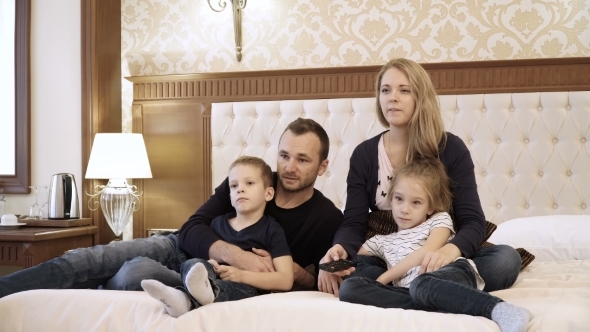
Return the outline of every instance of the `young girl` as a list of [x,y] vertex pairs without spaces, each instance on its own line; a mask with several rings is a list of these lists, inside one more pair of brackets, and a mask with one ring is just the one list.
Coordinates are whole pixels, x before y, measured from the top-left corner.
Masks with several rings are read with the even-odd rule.
[[[433,272],[420,274],[420,266],[427,253],[437,250],[446,244],[454,235],[453,223],[447,211],[451,209],[452,197],[449,188],[449,181],[442,163],[437,158],[417,158],[398,170],[391,182],[387,196],[391,203],[393,217],[398,228],[397,232],[386,235],[377,235],[369,239],[363,244],[356,257],[357,265],[356,271],[349,277],[344,280],[340,288],[339,297],[341,301],[370,305],[386,308],[397,308],[445,312],[478,316],[483,316],[496,322],[503,332],[511,331],[525,331],[530,316],[526,310],[502,301],[501,299],[482,291],[484,284],[471,260],[461,258]],[[388,269],[383,268],[374,257],[384,259]]]

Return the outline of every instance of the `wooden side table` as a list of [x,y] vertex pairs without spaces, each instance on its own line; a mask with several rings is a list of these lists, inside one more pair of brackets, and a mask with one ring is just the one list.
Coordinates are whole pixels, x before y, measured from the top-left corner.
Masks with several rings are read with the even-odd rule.
[[5,230],[0,229],[0,265],[19,266],[26,268],[31,267],[51,259],[62,255],[65,251],[82,247],[89,247],[93,245],[93,235],[97,233],[97,226],[84,226],[63,228],[51,227],[29,227],[25,226],[17,229]]

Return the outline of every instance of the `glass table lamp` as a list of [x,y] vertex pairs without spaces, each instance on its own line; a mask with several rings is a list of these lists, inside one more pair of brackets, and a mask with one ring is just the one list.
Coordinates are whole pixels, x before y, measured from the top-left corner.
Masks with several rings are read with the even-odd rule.
[[123,230],[130,220],[133,212],[139,210],[139,197],[143,194],[137,192],[136,186],[127,184],[127,178],[152,178],[152,175],[142,134],[114,133],[96,133],[94,140],[85,177],[87,179],[109,179],[108,184],[95,186],[93,194],[86,193],[90,198],[88,204],[90,210],[97,211],[99,204],[108,223],[116,237],[115,241],[120,240]]

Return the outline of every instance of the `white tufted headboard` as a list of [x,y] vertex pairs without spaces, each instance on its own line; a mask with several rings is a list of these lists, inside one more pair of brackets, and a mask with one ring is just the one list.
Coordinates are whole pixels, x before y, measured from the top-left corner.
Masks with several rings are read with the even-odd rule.
[[[446,129],[463,139],[470,151],[474,164],[479,193],[486,219],[497,224],[517,217],[556,214],[590,214],[590,142],[585,141],[590,137],[590,91],[550,92],[500,94],[440,95],[440,104]],[[313,118],[326,129],[330,139],[329,165],[326,173],[317,180],[315,187],[334,202],[337,207],[343,209],[346,201],[346,179],[351,154],[358,143],[385,130],[376,119],[374,98],[354,98],[350,99],[331,99],[213,103],[211,111],[212,178],[213,189],[223,180],[232,161],[240,155],[253,155],[263,158],[275,170],[279,137],[289,123],[298,117]]]
[[[146,236],[151,230],[178,229],[196,209],[210,197],[212,190],[224,177],[230,162],[240,154],[251,154],[264,157],[271,166],[276,167],[276,145],[285,126],[299,116],[312,117],[326,128],[331,140],[329,170],[315,183],[338,207],[344,208],[348,159],[359,142],[382,131],[373,111],[374,81],[380,65],[370,66],[318,68],[131,77],[133,84],[132,131],[143,134],[153,175],[152,179],[133,179],[133,184],[145,194],[140,197],[142,208],[134,213],[133,236]],[[590,177],[589,145],[582,139],[589,139],[590,99],[589,92],[564,92],[569,91],[590,91],[590,57],[582,58],[538,59],[429,63],[424,64],[440,97],[444,119],[449,130],[461,137],[472,152],[481,200],[487,218],[497,223],[519,216],[561,213],[576,214],[589,213]]]

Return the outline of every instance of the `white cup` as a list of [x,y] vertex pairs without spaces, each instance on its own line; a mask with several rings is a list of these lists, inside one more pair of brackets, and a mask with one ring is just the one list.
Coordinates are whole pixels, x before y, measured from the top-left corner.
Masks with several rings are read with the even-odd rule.
[[0,221],[0,225],[16,225],[18,222],[18,218],[13,214],[6,214],[2,216]]

